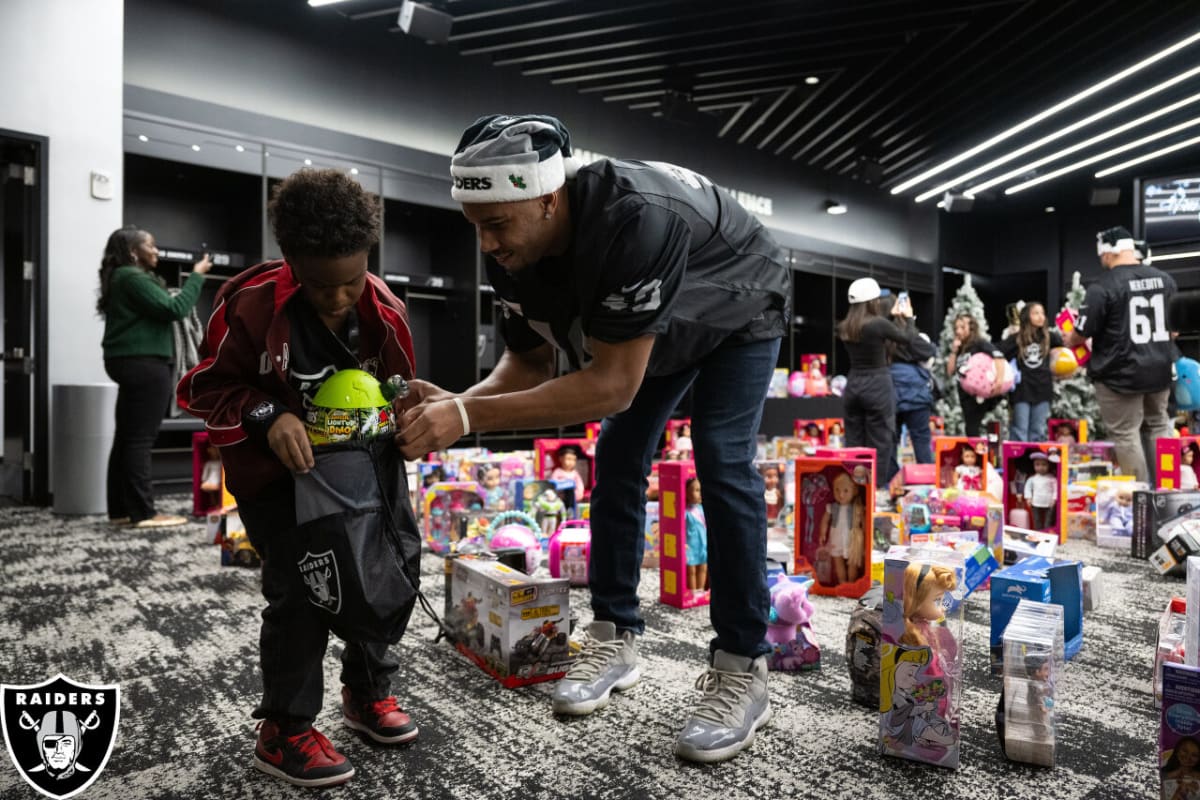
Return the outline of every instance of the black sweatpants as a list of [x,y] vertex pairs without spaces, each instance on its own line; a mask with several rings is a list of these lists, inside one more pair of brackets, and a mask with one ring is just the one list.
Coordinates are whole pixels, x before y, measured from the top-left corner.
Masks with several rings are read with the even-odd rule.
[[114,437],[107,468],[107,509],[110,520],[128,517],[134,523],[156,516],[151,479],[151,453],[174,389],[171,363],[167,358],[146,356],[113,358],[105,360],[105,372],[118,386]]
[[980,402],[974,397],[966,393],[959,386],[957,390],[964,421],[964,435],[970,437],[978,437],[985,436],[983,421],[984,417],[996,407],[1002,398],[991,398]]
[[845,440],[847,447],[870,447],[876,449],[876,488],[887,486],[889,467],[894,458],[895,414],[896,399],[890,371],[887,367],[875,369],[851,371],[843,395],[845,427]]
[[[260,660],[263,682],[263,698],[252,717],[273,720],[290,730],[307,728],[321,710],[323,695],[323,662],[329,635],[328,628],[308,598],[308,593],[280,541],[295,527],[295,483],[290,475],[270,485],[251,500],[239,500],[238,508],[251,543],[262,558],[262,590],[268,604],[262,615],[260,638]],[[346,642],[342,655],[341,681],[360,700],[378,700],[390,695],[391,676],[398,670],[398,663],[389,657],[386,644]]]

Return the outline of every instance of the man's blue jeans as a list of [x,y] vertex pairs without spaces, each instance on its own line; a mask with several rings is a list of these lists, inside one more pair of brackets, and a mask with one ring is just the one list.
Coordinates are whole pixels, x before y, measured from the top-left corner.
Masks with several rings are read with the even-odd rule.
[[670,376],[646,377],[629,409],[604,420],[596,449],[596,483],[592,493],[589,580],[595,619],[614,622],[618,630],[644,631],[637,594],[644,546],[645,490],[656,445],[670,415],[690,385],[693,389],[692,432],[696,470],[701,483],[708,534],[708,571],[711,589],[710,616],[716,635],[709,648],[754,658],[770,650],[764,640],[770,607],[766,575],[766,514],[763,480],[753,462],[764,400],[780,347],[780,339],[741,344],[723,344],[693,367]]

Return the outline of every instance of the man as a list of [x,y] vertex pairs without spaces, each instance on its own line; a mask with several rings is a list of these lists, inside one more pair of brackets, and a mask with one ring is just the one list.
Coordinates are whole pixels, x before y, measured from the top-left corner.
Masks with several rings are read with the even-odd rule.
[[1148,481],[1151,477],[1140,434],[1144,426],[1151,442],[1174,433],[1167,411],[1174,350],[1167,324],[1166,308],[1177,287],[1174,280],[1162,271],[1142,263],[1131,232],[1118,226],[1097,233],[1097,252],[1105,272],[1086,292],[1075,330],[1065,336],[1066,345],[1074,347],[1092,338],[1092,356],[1088,366],[1103,421],[1116,447],[1117,460],[1124,474],[1135,474],[1137,481]]
[[[596,484],[592,495],[590,584],[594,617],[581,656],[553,693],[553,709],[562,714],[585,715],[607,704],[612,689],[625,690],[637,682],[636,636],[645,629],[638,607],[646,480],[657,441],[671,413],[689,387],[694,387],[693,440],[697,472],[704,487],[710,544],[711,616],[717,635],[711,644],[711,665],[700,684],[705,693],[676,743],[678,756],[703,763],[731,758],[753,740],[755,730],[769,720],[764,639],[770,604],[765,573],[765,509],[763,480],[752,463],[762,406],[790,315],[790,274],[784,254],[757,220],[701,175],[664,163],[601,160],[571,175],[569,133],[556,118],[541,116],[490,116],[467,128],[452,159],[453,195],[477,230],[491,283],[504,306],[504,354],[489,377],[456,397],[420,380],[413,383],[401,429],[407,458],[449,445],[468,431],[560,426],[604,417],[596,452]],[[556,378],[556,351],[565,357],[572,372]]]

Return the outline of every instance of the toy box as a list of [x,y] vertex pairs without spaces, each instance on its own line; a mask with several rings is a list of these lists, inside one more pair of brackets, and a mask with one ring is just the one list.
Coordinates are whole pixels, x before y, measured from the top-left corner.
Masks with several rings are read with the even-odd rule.
[[992,575],[991,580],[990,625],[991,666],[993,674],[1001,674],[1003,665],[1003,634],[1020,600],[1026,599],[1063,606],[1064,642],[1064,658],[1069,661],[1081,649],[1083,638],[1083,606],[1081,564],[1077,561],[1055,561],[1039,556],[1031,556]]
[[583,520],[568,520],[563,522],[550,538],[548,544],[548,567],[552,577],[567,579],[572,586],[587,586],[591,535],[589,523]]
[[1059,536],[1060,542],[1066,541],[1068,532],[1067,515],[1066,445],[1054,443],[1025,443],[1005,442],[1003,446],[1003,471],[1005,482],[1003,494],[1006,524],[1017,527],[1053,533]]
[[811,590],[813,594],[859,597],[870,587],[874,500],[875,451],[864,449],[837,451],[838,456],[803,458],[796,461],[796,494],[799,499],[796,509],[794,538],[796,573],[812,575],[815,582]]
[[937,485],[937,468],[935,464],[904,464],[901,471],[904,486],[925,485]]
[[[665,431],[665,440],[663,458],[671,460],[690,460],[693,447],[693,442],[691,430],[691,418],[668,420]],[[671,458],[671,453],[677,454],[675,458]]]
[[1114,443],[1105,441],[1090,441],[1068,445],[1069,482],[1073,482],[1108,477],[1114,474],[1116,461]]
[[1003,722],[1002,743],[1005,754],[1010,760],[1052,767],[1055,761],[1056,741],[1055,719],[1057,714],[1055,685],[1061,678],[1064,665],[1064,635],[1063,610],[1061,606],[1021,599],[1003,635],[1003,690],[1002,694]]
[[1070,446],[1088,442],[1088,421],[1084,419],[1073,419],[1049,418],[1047,424],[1047,432],[1046,441],[1064,444]]
[[536,439],[534,443],[536,456],[535,465],[537,479],[574,482],[575,502],[581,502],[587,499],[594,484],[594,467],[593,460],[596,442],[588,439]]
[[934,415],[930,415],[930,431],[932,436],[935,437],[945,436],[945,422],[943,417]]
[[1200,666],[1200,557],[1192,556],[1187,559],[1186,566],[1186,602],[1185,643],[1185,663],[1191,666]]
[[444,621],[448,636],[457,648],[507,688],[558,679],[567,671],[573,656],[568,634],[570,611],[568,580],[530,576],[496,561],[467,558],[451,560],[452,579],[451,590],[452,606]]
[[1099,607],[1103,599],[1103,572],[1101,568],[1093,565],[1083,567],[1081,575],[1083,588],[1083,602],[1085,612],[1094,610]]
[[894,544],[899,544],[907,538],[903,532],[903,523],[901,514],[894,512],[882,512],[876,511],[873,516],[873,545],[875,550],[883,551]]
[[1178,576],[1184,573],[1187,559],[1192,556],[1200,555],[1200,537],[1184,529],[1165,541],[1161,547],[1150,555],[1149,560],[1152,566],[1156,568],[1161,575],[1173,574]]
[[237,566],[255,568],[261,566],[261,558],[250,542],[245,526],[236,510],[231,510],[225,513],[215,512],[209,515],[215,522],[215,543],[220,544],[220,566]]
[[707,605],[709,601],[709,589],[707,577],[707,534],[702,509],[690,508],[689,484],[696,476],[693,461],[661,462],[659,472],[660,496],[660,602],[679,608],[688,608]]
[[772,375],[768,389],[768,397],[775,398],[786,398],[788,395],[788,383],[789,373],[786,368],[776,368]]
[[[845,659],[851,680],[852,700],[871,709],[877,713],[879,708],[880,670],[880,650],[882,605],[884,600],[881,569],[881,580],[861,597],[852,612],[845,640]],[[877,564],[882,568],[883,562]]]
[[825,443],[828,447],[840,449],[845,447],[845,433],[844,420],[841,418],[826,418],[822,420],[823,426],[823,434]]
[[1003,564],[1012,565],[1029,556],[1038,556],[1049,559],[1053,559],[1059,540],[1057,534],[1039,532],[1005,525],[1003,539]]
[[824,419],[795,419],[793,429],[793,437],[803,443],[805,453],[810,455],[815,453],[815,448],[827,446]]
[[443,554],[451,550],[453,544],[457,542],[459,532],[455,520],[455,515],[460,512],[484,512],[484,499],[478,490],[478,485],[472,482],[442,482],[433,484],[426,490],[424,502],[424,533],[427,546],[434,553]]
[[947,603],[947,610],[954,611],[958,604],[987,582],[991,574],[999,570],[1000,566],[989,548],[978,541],[974,531],[955,531],[941,533],[913,534],[910,547],[914,549],[945,548],[959,552],[964,557],[963,588],[960,598],[948,598]]
[[937,488],[953,488],[984,491],[988,490],[986,465],[987,459],[987,440],[983,437],[936,437],[933,441]]
[[907,558],[888,558],[885,563],[880,652],[880,730],[879,749],[881,753],[955,769],[959,764],[959,728],[962,679],[962,605],[956,613],[946,613],[946,595],[960,595],[963,582],[962,555],[951,551],[910,551]]
[[1156,488],[1171,489],[1194,490],[1198,488],[1196,471],[1200,457],[1200,436],[1185,436],[1176,438],[1158,438],[1156,445]]
[[660,549],[660,526],[659,501],[650,501],[645,504],[644,541],[644,547],[642,561],[642,568],[655,568],[659,567]]
[[[1055,318],[1056,327],[1065,335],[1075,331],[1077,320],[1075,311],[1069,308],[1064,308]],[[1090,344],[1085,343],[1069,348],[1074,356],[1077,364],[1081,367],[1085,366],[1091,357]]]
[[1163,701],[1158,744],[1159,752],[1160,800],[1174,800],[1195,795],[1200,789],[1200,776],[1193,765],[1200,752],[1200,669],[1180,664],[1168,664],[1164,667],[1163,686]]
[[602,427],[602,422],[589,422],[585,424],[585,439],[591,442],[599,441],[598,440]]
[[764,497],[766,505],[766,518],[768,527],[776,526],[786,502],[786,493],[783,483],[786,472],[785,462],[778,460],[757,461],[756,466],[764,481]]
[[1097,479],[1094,497],[1095,513],[1095,537],[1097,545],[1101,547],[1126,551],[1130,550],[1133,531],[1133,497],[1135,492],[1149,489],[1145,483],[1132,480],[1133,476],[1116,476],[1118,477]]
[[205,516],[213,512],[221,513],[236,508],[237,502],[226,487],[219,449],[210,443],[207,432],[194,432],[192,436],[192,469],[193,515],[198,517]]
[[771,609],[766,639],[772,646],[772,651],[767,654],[768,669],[774,671],[808,671],[820,669],[820,649],[811,625],[814,609],[806,596],[813,580],[805,576],[788,576],[780,573],[770,585]]
[[1164,664],[1185,664],[1186,616],[1187,608],[1185,598],[1175,597],[1169,601],[1165,610],[1160,618],[1153,666],[1152,685],[1154,704],[1156,708],[1161,708],[1163,701],[1163,686]]
[[[1153,552],[1160,549],[1166,540],[1182,532],[1188,532],[1195,539],[1200,540],[1200,491],[1157,490],[1155,491],[1134,491],[1133,536],[1131,542],[1131,557],[1147,560]],[[1182,575],[1182,569],[1175,574]]]

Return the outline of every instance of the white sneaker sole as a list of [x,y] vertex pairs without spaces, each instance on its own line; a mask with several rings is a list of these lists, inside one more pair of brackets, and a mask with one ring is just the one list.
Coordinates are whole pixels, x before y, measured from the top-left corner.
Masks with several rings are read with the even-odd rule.
[[410,732],[396,736],[391,737],[381,736],[362,723],[356,722],[343,714],[342,721],[345,726],[366,735],[376,742],[384,744],[401,744],[413,741],[418,737],[419,729],[415,728]]
[[608,705],[613,690],[624,691],[635,685],[640,679],[640,669],[635,666],[633,670],[615,683],[603,694],[592,700],[574,703],[556,700],[552,703],[552,709],[555,714],[574,716],[585,716]]
[[304,787],[326,787],[339,785],[349,781],[356,773],[352,767],[347,773],[322,778],[308,779],[302,779],[291,776],[267,762],[259,758],[256,753],[252,763],[259,771],[287,782],[293,785]]
[[715,763],[731,759],[754,742],[757,730],[767,725],[773,714],[769,703],[756,721],[748,737],[744,740],[720,749],[708,750],[700,750],[678,741],[675,750],[675,756],[695,763]]

